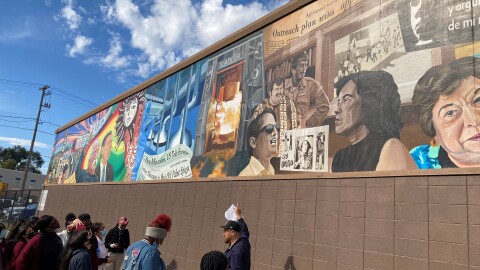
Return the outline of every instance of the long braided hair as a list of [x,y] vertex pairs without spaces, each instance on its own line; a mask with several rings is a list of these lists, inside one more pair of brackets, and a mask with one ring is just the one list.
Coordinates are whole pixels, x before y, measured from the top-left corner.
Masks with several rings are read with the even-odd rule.
[[222,252],[218,251],[210,251],[203,256],[201,260],[200,269],[203,270],[226,270],[228,265],[228,262],[226,256]]

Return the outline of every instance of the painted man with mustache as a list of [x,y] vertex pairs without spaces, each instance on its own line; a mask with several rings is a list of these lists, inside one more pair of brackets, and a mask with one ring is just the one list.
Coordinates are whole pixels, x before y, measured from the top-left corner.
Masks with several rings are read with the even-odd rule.
[[264,106],[263,104],[259,104],[256,109],[247,130],[248,146],[250,156],[250,163],[240,172],[239,176],[275,175],[275,171],[270,162],[272,158],[278,156],[278,148],[277,144],[280,125],[276,123],[275,113],[269,108]]
[[320,85],[318,81],[310,77],[306,77],[306,72],[309,65],[309,58],[305,51],[294,57],[291,62],[291,74],[285,81],[285,93],[295,102],[298,115],[299,124],[301,128],[320,126],[326,117],[330,108],[328,99],[323,89]]
[[262,105],[274,111],[276,118],[280,125],[280,129],[279,133],[281,140],[279,149],[283,149],[285,143],[286,143],[284,134],[286,130],[296,129],[298,126],[297,112],[295,104],[293,100],[288,97],[285,93],[284,88],[284,77],[277,77],[271,82],[269,84],[267,88],[267,98],[262,101]]

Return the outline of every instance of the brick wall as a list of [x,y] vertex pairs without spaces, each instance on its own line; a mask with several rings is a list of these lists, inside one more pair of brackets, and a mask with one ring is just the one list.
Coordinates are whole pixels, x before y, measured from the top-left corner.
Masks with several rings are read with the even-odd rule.
[[141,239],[147,224],[159,213],[167,213],[173,217],[173,228],[161,248],[162,256],[171,269],[199,269],[199,262],[203,254],[211,250],[225,250],[220,225],[225,223],[224,213],[231,203],[239,203],[244,210],[245,219],[250,229],[252,250],[252,270],[270,269],[274,270],[287,269],[307,270],[316,269],[480,269],[480,176],[457,176],[416,176],[373,178],[325,179],[222,181],[171,183],[154,182],[127,184],[61,186],[47,186],[48,195],[44,211],[39,213],[55,215],[63,225],[63,218],[68,211],[90,213],[93,221],[103,221],[108,228],[113,227],[118,216],[127,216],[131,221],[128,227],[134,241]]

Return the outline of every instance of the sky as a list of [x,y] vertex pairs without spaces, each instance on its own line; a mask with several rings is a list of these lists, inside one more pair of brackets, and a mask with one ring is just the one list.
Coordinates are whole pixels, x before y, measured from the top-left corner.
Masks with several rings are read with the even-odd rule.
[[50,160],[56,129],[79,117],[166,69],[183,60],[288,2],[288,0],[126,0],[88,1],[59,0],[17,0],[4,2],[0,11],[0,146],[5,147],[20,145],[29,150],[41,97],[40,87],[49,85],[43,104],[34,150],[40,152],[45,162],[41,172],[46,173]]

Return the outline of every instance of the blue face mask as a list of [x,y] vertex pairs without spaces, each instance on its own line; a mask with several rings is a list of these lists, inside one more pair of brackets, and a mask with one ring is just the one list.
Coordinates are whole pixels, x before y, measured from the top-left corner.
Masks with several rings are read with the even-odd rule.
[[107,233],[106,229],[103,229],[101,232],[102,237],[106,237]]
[[7,233],[7,229],[3,229],[0,233],[0,238],[6,238],[8,231]]

